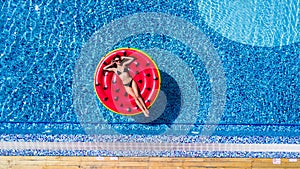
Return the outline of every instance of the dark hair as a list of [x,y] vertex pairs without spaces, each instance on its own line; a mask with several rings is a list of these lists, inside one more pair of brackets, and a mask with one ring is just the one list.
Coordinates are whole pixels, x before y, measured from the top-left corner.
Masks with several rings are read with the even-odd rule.
[[112,59],[115,60],[118,58],[121,60],[121,56],[119,55],[117,55]]

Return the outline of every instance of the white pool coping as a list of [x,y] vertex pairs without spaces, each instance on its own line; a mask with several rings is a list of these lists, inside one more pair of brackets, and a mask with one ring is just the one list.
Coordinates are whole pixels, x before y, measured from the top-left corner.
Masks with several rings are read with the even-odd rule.
[[241,152],[300,152],[300,144],[235,144],[199,143],[151,143],[121,142],[0,142],[0,149],[5,150],[98,150],[121,151],[218,151]]

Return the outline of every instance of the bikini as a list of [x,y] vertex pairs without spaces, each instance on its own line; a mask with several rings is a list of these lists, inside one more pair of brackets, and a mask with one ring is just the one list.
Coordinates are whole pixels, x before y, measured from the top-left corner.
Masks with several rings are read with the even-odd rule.
[[[120,75],[124,72],[125,72],[129,73],[129,69],[127,68],[125,68],[123,72],[121,72],[117,70],[117,74]],[[123,84],[125,86],[132,87],[133,79],[131,79],[131,81],[129,83]]]

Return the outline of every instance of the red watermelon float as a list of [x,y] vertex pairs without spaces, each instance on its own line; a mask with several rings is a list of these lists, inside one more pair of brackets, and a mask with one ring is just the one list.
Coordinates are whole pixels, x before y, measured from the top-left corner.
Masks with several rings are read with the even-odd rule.
[[[100,62],[97,67],[95,74],[95,90],[98,97],[102,104],[107,108],[113,112],[124,115],[135,115],[143,112],[141,110],[137,105],[134,100],[125,90],[124,85],[119,77],[116,73],[109,71],[104,71],[103,69],[106,65],[110,64],[113,59],[117,56],[126,56],[136,58],[132,63],[128,65],[130,75],[137,84],[141,95],[147,108],[150,108],[155,101],[159,93],[161,83],[161,79],[158,67],[156,65],[152,59],[143,51],[132,48],[119,48],[108,53]],[[150,114],[151,117],[151,111]]]

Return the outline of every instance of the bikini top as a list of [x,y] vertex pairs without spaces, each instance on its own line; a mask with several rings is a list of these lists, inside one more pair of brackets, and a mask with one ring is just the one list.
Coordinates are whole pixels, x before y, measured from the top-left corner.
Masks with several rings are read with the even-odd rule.
[[123,73],[124,72],[129,72],[129,68],[125,68],[123,72],[121,72],[117,70],[117,74],[119,75]]

